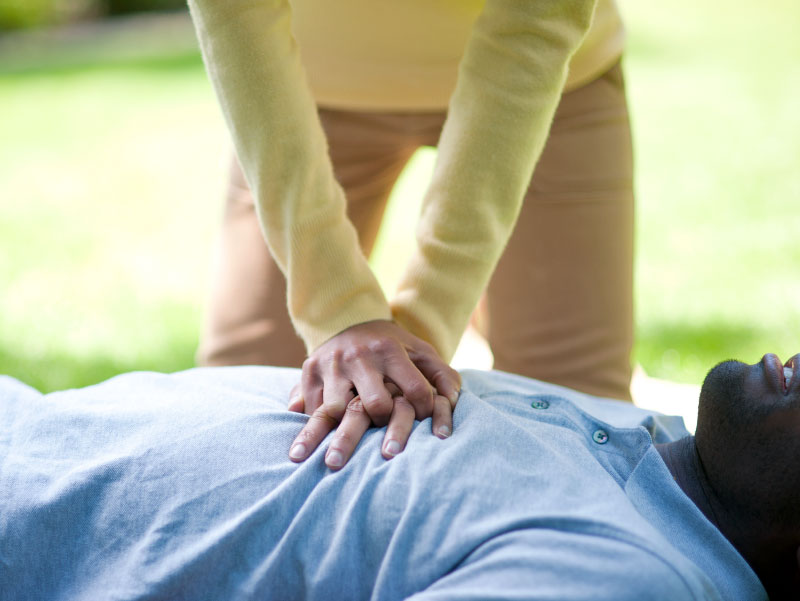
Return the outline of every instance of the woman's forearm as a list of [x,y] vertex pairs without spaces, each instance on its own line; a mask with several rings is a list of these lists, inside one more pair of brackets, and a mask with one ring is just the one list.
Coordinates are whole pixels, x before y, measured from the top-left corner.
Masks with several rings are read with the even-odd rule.
[[566,79],[569,60],[590,26],[595,2],[591,0],[488,0],[476,23],[460,66],[457,85],[450,102],[447,119],[440,138],[433,178],[425,198],[417,232],[418,246],[391,304],[394,318],[410,332],[432,343],[446,361],[452,356],[471,313],[510,237],[535,165],[541,153]]
[[326,140],[291,30],[291,10],[287,0],[188,0],[206,66],[232,136],[243,171],[255,197],[258,214],[268,246],[287,279],[289,311],[294,324],[309,350],[354,324],[377,319],[390,319],[390,311],[382,292],[361,251],[354,228],[346,216],[345,194],[334,177]]

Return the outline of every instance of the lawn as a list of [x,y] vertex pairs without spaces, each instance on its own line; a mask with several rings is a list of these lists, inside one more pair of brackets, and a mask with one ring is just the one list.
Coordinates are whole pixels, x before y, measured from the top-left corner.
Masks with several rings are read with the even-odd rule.
[[[0,44],[0,370],[45,391],[91,384],[123,371],[148,369],[172,371],[192,366],[208,283],[206,269],[219,218],[230,144],[186,19],[118,21],[118,25],[71,35],[7,36]],[[768,11],[747,5],[679,0],[664,6],[626,0],[621,3],[629,28],[629,49],[625,63],[634,126],[637,168],[637,342],[635,358],[650,375],[697,384],[710,364],[732,355],[752,362],[769,350],[786,357],[800,350],[795,344],[800,325],[800,214],[800,123],[799,4],[785,0],[771,0]],[[372,261],[389,292],[410,249],[414,218],[436,157],[433,149],[423,149],[412,159],[394,191],[388,215],[394,227],[383,232]]]

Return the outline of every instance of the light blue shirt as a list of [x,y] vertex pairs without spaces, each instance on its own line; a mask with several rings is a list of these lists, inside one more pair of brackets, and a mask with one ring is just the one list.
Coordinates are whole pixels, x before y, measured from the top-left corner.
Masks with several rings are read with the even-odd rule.
[[473,600],[764,601],[767,594],[746,562],[679,489],[653,445],[688,435],[680,419],[660,416],[625,403],[594,398],[551,385],[499,372],[463,372],[463,390],[454,415],[454,434],[445,441],[432,436],[430,420],[417,423],[405,451],[389,462],[379,455],[384,429],[369,430],[348,465],[334,474],[323,465],[324,443],[304,464],[291,463],[286,452],[307,418],[284,410],[298,370],[244,367],[198,369],[171,375],[133,372],[93,387],[42,395],[10,378],[0,378],[0,597],[3,601],[175,599],[197,600]]

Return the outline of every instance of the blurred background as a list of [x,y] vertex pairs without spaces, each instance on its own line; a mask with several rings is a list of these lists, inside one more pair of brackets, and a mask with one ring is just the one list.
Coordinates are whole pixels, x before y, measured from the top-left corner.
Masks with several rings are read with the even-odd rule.
[[[184,0],[0,0],[0,370],[44,391],[89,385],[121,372],[136,370],[175,371],[193,366],[208,284],[207,266],[220,219],[230,142],[203,67]],[[777,352],[784,360],[799,351],[800,311],[800,109],[800,4],[793,0],[769,0],[763,3],[679,0],[663,4],[621,0],[630,38],[625,66],[635,137],[638,193],[636,287],[637,332],[636,361],[650,377],[697,385],[711,365],[730,356],[756,362],[765,352]],[[387,224],[372,260],[390,294],[412,245],[413,223],[435,161],[435,149],[418,151],[403,173],[390,201]],[[459,365],[487,366],[487,355],[473,339],[459,355]]]

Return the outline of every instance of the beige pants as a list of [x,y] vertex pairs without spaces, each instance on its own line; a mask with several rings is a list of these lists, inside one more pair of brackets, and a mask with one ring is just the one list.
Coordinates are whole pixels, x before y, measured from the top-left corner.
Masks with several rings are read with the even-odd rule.
[[[494,368],[560,384],[599,396],[630,399],[632,324],[633,189],[631,136],[622,73],[619,64],[598,79],[562,96],[546,146],[534,173],[516,228],[486,291],[480,320],[496,360]],[[260,364],[300,366],[305,356],[304,345],[294,332],[287,313],[284,278],[269,254],[258,225],[252,196],[234,159],[220,244],[215,257],[208,317],[197,360],[204,365]],[[357,229],[365,255],[371,252],[390,192],[408,160],[420,146],[437,146],[446,112],[412,113],[358,112],[318,108],[328,141],[335,174],[348,198],[348,214]]]

